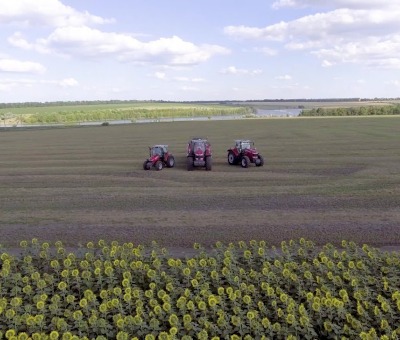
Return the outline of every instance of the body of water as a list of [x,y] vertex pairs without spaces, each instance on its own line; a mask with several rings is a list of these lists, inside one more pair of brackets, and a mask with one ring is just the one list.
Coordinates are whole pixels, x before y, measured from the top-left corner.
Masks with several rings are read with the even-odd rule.
[[277,109],[273,110],[269,109],[258,109],[256,114],[260,116],[275,117],[297,117],[301,113],[302,109]]

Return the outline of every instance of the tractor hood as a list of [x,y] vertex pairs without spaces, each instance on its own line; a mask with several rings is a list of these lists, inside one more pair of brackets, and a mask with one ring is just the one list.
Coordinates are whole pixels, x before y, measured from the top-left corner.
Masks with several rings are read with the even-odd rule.
[[148,161],[150,161],[154,163],[155,162],[159,160],[160,158],[160,156],[156,154],[153,155],[148,158]]
[[249,148],[251,149],[245,149],[245,154],[258,155],[258,151],[254,148]]

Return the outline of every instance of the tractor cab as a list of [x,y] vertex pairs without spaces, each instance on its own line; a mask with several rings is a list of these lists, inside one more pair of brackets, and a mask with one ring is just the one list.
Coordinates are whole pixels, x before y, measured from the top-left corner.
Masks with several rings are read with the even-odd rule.
[[205,142],[202,140],[197,140],[193,142],[193,149],[195,154],[203,154],[205,152],[206,148]]
[[154,146],[149,148],[150,150],[150,157],[155,156],[160,156],[161,158],[164,157],[164,154],[167,153],[167,145],[156,145]]
[[249,140],[236,140],[235,143],[235,145],[239,152],[242,152],[248,149],[250,149],[254,148],[254,142],[253,142]]
[[239,152],[241,152],[248,149],[252,149],[254,147],[254,143],[252,141],[248,140],[235,140],[236,148],[237,148]]

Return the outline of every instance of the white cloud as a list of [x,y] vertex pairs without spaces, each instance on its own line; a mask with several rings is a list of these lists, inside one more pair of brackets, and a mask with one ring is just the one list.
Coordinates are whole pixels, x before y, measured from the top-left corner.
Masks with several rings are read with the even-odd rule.
[[31,79],[22,79],[24,78],[16,79],[4,78],[0,78],[0,91],[2,92],[11,93],[16,90],[23,89],[29,89],[33,87],[34,85],[39,84],[39,82]]
[[203,78],[191,78],[190,81],[193,82],[197,83],[199,82],[203,82],[207,81]]
[[324,45],[325,43],[322,39],[321,41],[317,40],[310,40],[312,41],[302,42],[297,42],[299,41],[293,42],[293,41],[288,43],[284,45],[285,48],[292,51],[297,51],[315,49],[322,48]]
[[323,67],[327,67],[325,68],[333,66],[335,64],[332,62],[327,60],[323,60],[321,66]]
[[205,82],[205,79],[196,77],[193,78],[181,76],[177,76],[172,78],[167,76],[168,75],[164,72],[155,72],[155,73],[151,75],[151,76],[156,78],[160,80],[166,80],[179,82],[194,83],[198,83]]
[[60,86],[63,87],[73,87],[78,86],[78,81],[73,78],[68,78],[61,80],[59,83]]
[[[342,8],[330,12],[308,15],[292,21],[286,22],[280,22],[263,28],[239,26],[229,26],[224,29],[225,33],[238,38],[277,41],[286,41],[294,43],[309,43],[313,41],[328,43],[339,41],[339,39],[360,38],[364,36],[377,35],[384,35],[390,33],[397,32],[400,27],[400,22],[397,17],[400,13],[400,8],[396,11],[392,12],[388,10],[353,10]],[[325,39],[334,37],[334,41]]]
[[68,6],[57,0],[7,0],[3,1],[0,1],[0,23],[24,25],[25,27],[34,26],[51,26],[55,27],[70,26],[76,26],[88,24],[104,24],[114,21],[111,19],[106,19],[90,14],[87,12],[80,12]]
[[291,76],[286,74],[287,75],[283,75],[275,77],[275,79],[280,80],[287,80],[285,81],[290,80],[293,78]]
[[241,69],[237,68],[234,66],[230,66],[226,68],[225,68],[220,71],[220,73],[224,74],[239,75],[254,75],[261,74],[262,72],[262,70],[258,69],[253,70]]
[[122,62],[144,62],[153,63],[161,65],[195,65],[206,61],[215,55],[229,53],[229,50],[223,47],[215,45],[196,45],[190,42],[185,41],[176,36],[169,38],[160,38],[156,40],[146,42],[140,41],[132,36],[127,34],[105,32],[85,26],[73,27],[57,27],[46,39],[39,39],[32,43],[27,41],[22,38],[21,34],[14,34],[8,41],[17,47],[32,49],[41,52],[59,54],[71,57],[92,58],[113,57]]
[[354,63],[363,64],[370,67],[389,68],[400,69],[400,35],[396,35],[389,41],[382,41],[377,38],[370,38],[360,42],[352,42],[344,43],[341,45],[335,45],[330,48],[321,49],[312,53],[318,56],[319,58],[324,59],[323,66],[330,66],[336,63]]
[[[276,89],[292,90],[293,89],[301,88],[300,84],[298,83],[293,83],[291,84],[279,85],[275,85],[271,86],[271,88]],[[308,87],[303,87],[306,88]]]
[[288,23],[284,22],[280,22],[280,23],[265,27],[266,28],[249,27],[241,25],[242,26],[228,26],[224,28],[224,33],[229,36],[240,39],[261,39],[275,41],[281,41],[285,38],[285,34],[288,29]]
[[275,49],[273,49],[268,47],[264,47],[262,48],[255,48],[254,50],[263,54],[266,56],[274,56],[278,54],[278,51]]
[[174,80],[182,82],[191,82],[196,83],[203,82],[206,80],[202,78],[197,78],[181,77],[175,77]]
[[45,68],[44,66],[38,63],[29,61],[23,61],[12,59],[0,59],[0,72],[21,73],[33,73],[37,74],[44,73],[46,69]]
[[163,72],[156,72],[154,75],[155,78],[163,80],[166,79],[166,74]]
[[118,93],[116,94],[124,92],[124,90],[120,88],[116,87],[112,87],[114,88],[111,88],[111,92],[114,93]]
[[294,0],[279,0],[274,2],[271,7],[274,9],[278,9],[282,7],[295,7],[296,5],[296,1]]
[[400,81],[398,80],[394,80],[390,81],[388,81],[384,84],[394,87],[399,87],[400,89]]
[[198,88],[190,86],[182,86],[181,89],[182,91],[186,91],[191,92],[199,91]]
[[400,37],[400,2],[392,0],[383,2],[371,1],[310,1],[275,1],[275,7],[308,5],[341,7],[327,12],[311,14],[292,21],[282,22],[264,27],[229,26],[224,29],[225,33],[232,37],[247,40],[274,41],[281,42],[287,50],[308,51],[322,60],[322,66],[326,67],[341,63],[359,63],[365,66],[391,68],[400,68]]
[[77,80],[73,78],[67,78],[60,80],[33,79],[29,78],[21,78],[15,79],[8,78],[4,79],[0,79],[0,87],[9,89],[13,87],[31,87],[37,85],[52,85],[52,86],[56,85],[65,88],[78,86],[79,84]]
[[20,32],[16,32],[6,40],[8,40],[8,41],[12,46],[27,50],[32,49],[33,49],[33,45],[27,42],[23,37],[22,33]]
[[321,8],[351,8],[355,9],[359,8],[368,9],[381,8],[382,5],[387,6],[398,6],[398,0],[385,0],[384,4],[382,1],[372,0],[279,0],[272,3],[271,7],[274,9],[287,8],[302,8],[306,7]]

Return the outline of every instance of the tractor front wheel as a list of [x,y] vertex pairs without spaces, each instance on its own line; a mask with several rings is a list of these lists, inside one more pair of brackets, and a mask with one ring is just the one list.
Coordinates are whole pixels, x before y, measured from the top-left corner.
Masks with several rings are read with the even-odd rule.
[[175,161],[174,156],[170,155],[167,160],[166,162],[167,166],[167,167],[171,168],[174,167],[175,163]]
[[230,165],[234,165],[235,163],[235,156],[233,152],[229,152],[228,155],[228,162]]
[[213,170],[212,169],[212,160],[211,156],[206,156],[205,161],[206,170],[209,171]]
[[150,170],[151,166],[151,163],[146,160],[143,164],[143,169],[146,170]]
[[156,170],[158,171],[162,170],[163,166],[162,162],[161,161],[157,161],[155,165]]
[[256,166],[263,166],[264,164],[264,160],[262,156],[260,154],[259,157],[258,162],[256,162]]
[[187,169],[188,171],[192,171],[193,169],[193,157],[187,157]]
[[250,162],[250,160],[248,156],[243,156],[241,160],[241,165],[243,168],[247,168],[249,166]]

